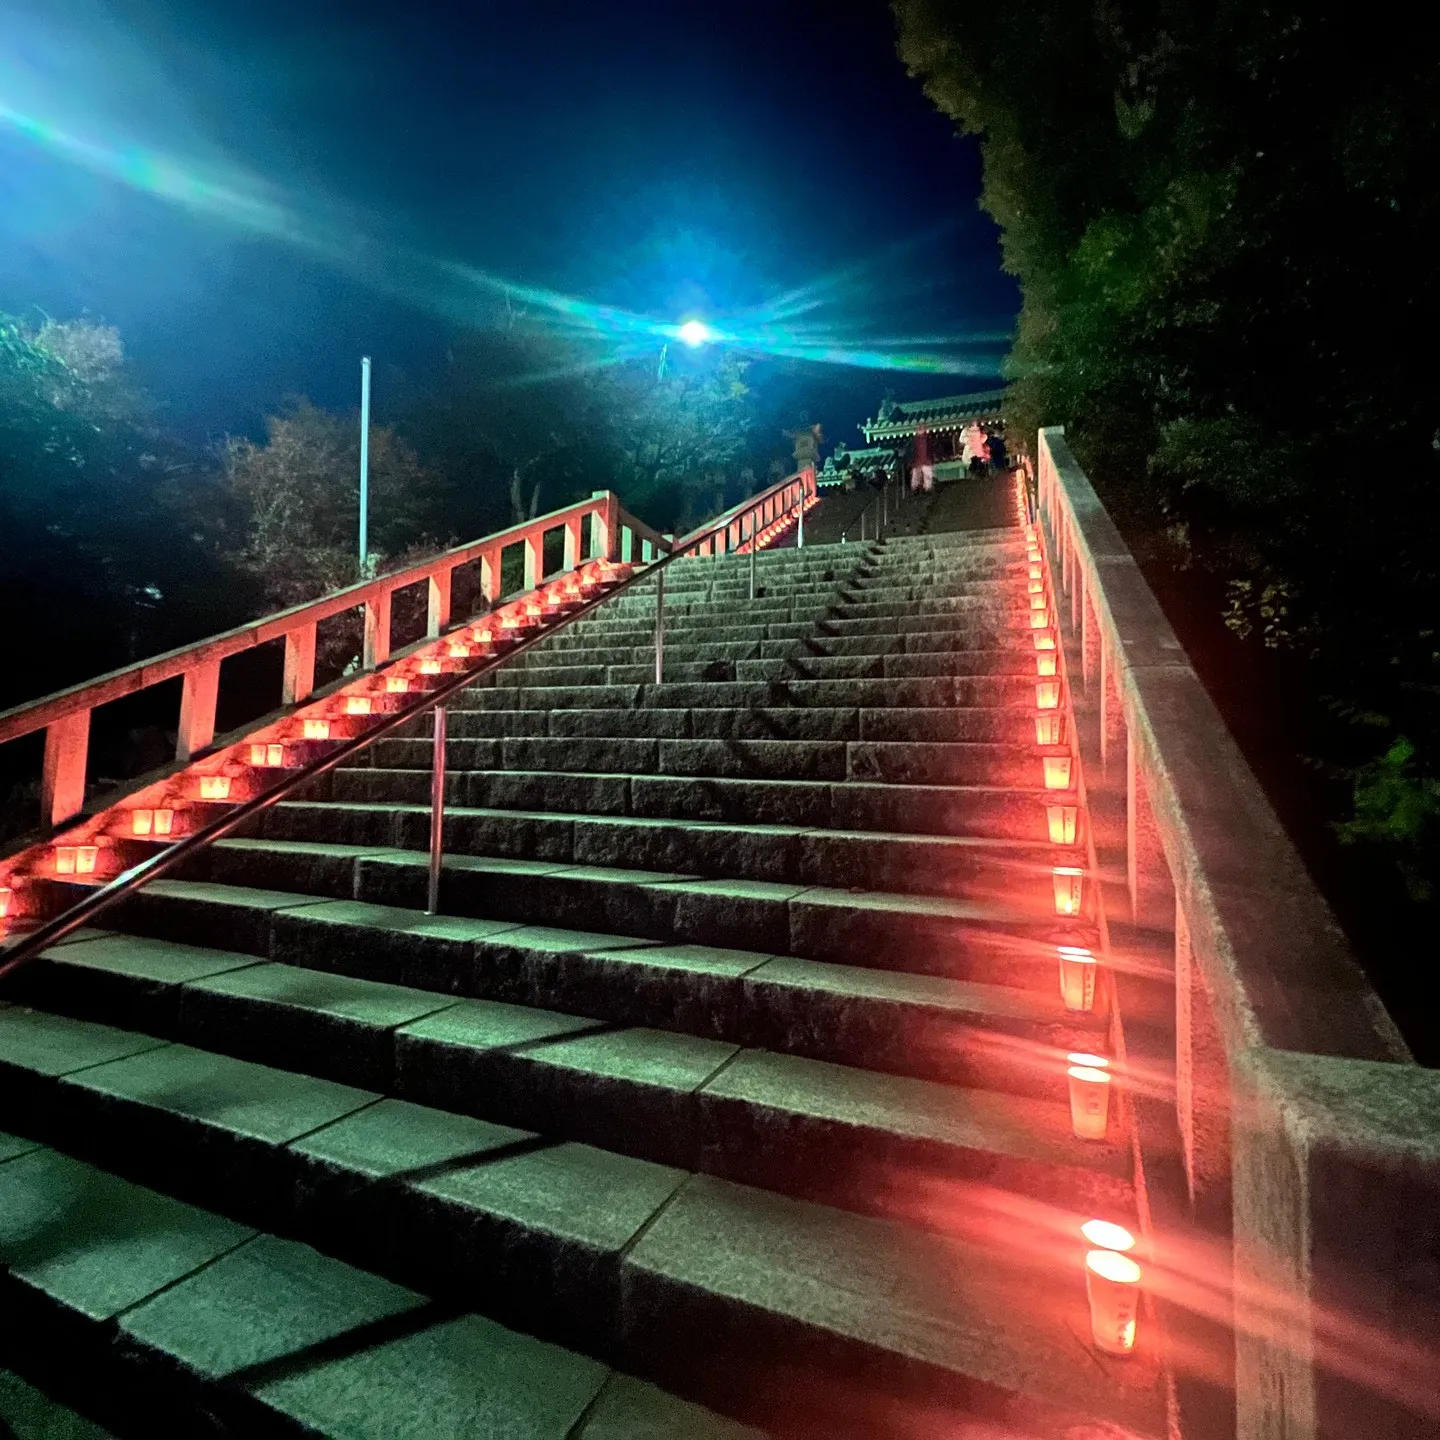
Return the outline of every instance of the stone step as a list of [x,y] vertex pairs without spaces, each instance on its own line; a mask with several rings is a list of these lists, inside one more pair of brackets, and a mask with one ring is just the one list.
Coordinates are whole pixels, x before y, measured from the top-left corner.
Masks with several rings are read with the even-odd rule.
[[[0,1135],[0,1256],[5,1294],[7,1349],[44,1384],[125,1434],[522,1435],[602,1440],[621,1434],[672,1434],[685,1440],[735,1440],[759,1434],[603,1364],[475,1315],[437,1306],[424,1294],[299,1243],[173,1197],[34,1141]],[[50,1422],[43,1433],[78,1437],[100,1431]]]
[[[822,707],[970,708],[991,703],[997,686],[1004,686],[1007,701],[1018,681],[1034,686],[1033,659],[1017,651],[1008,670],[998,668],[973,674],[870,680],[808,680],[790,673],[770,681],[720,681],[576,686],[473,687],[457,697],[452,709],[545,710],[654,707],[669,708]],[[1017,692],[1024,700],[1028,691],[1022,686]]]
[[[943,1235],[534,1135],[136,1034],[14,1007],[0,1014],[4,1115],[30,1096],[47,1139],[126,1177],[99,1180],[89,1224],[121,1229],[121,1256],[181,1255],[182,1270],[150,1261],[146,1288],[117,1289],[106,1318],[166,1287],[148,1328],[197,1349],[217,1329],[238,1348],[249,1329],[231,1321],[228,1283],[255,1225],[348,1262],[361,1255],[371,1277],[480,1309],[487,1319],[435,1317],[446,1339],[435,1356],[417,1339],[435,1332],[376,1329],[382,1383],[367,1384],[366,1351],[345,1346],[333,1380],[324,1365],[293,1373],[252,1364],[235,1373],[262,1376],[324,1434],[567,1434],[611,1375],[596,1361],[573,1366],[572,1351],[598,1356],[692,1396],[710,1395],[762,1422],[776,1421],[776,1386],[786,1380],[784,1433],[804,1437],[915,1437],[955,1429],[969,1412],[1008,1417],[1056,1440],[1084,1413],[1159,1435],[1158,1378],[1146,1354],[1107,1368],[1084,1346],[1084,1293],[1078,1265],[1042,1258],[1041,1227],[1009,1219],[1002,1242],[982,1231]],[[239,1286],[269,1343],[288,1334],[286,1301],[301,1272],[304,1295],[342,1311],[350,1293],[338,1275],[290,1249],[288,1271],[239,1274]],[[864,1385],[863,1403],[832,1407],[820,1397],[852,1374],[905,1376],[905,1385]],[[132,1243],[148,1207],[125,1183],[159,1189],[164,1243]],[[507,1384],[471,1389],[480,1358],[525,1359]],[[472,1411],[417,1433],[413,1421],[460,1395]],[[661,1412],[655,1434],[686,1436],[705,1417]],[[51,1216],[54,1189],[20,1200],[23,1214]],[[212,1216],[174,1209],[176,1200],[224,1212],[218,1234]],[[496,1322],[533,1335],[504,1346]],[[639,1435],[622,1412],[609,1434]],[[442,1398],[420,1399],[414,1376]],[[544,1405],[540,1423],[519,1407]],[[569,1392],[574,1367],[588,1382]]]
[[[1104,1019],[1065,1012],[1055,991],[1037,992],[707,946],[448,917],[355,901],[310,902],[274,914],[266,957],[200,947],[138,934],[86,930],[48,954],[14,983],[13,999],[78,1018],[140,1030],[351,1083],[389,1088],[395,1073],[393,1030],[466,997],[567,1013],[614,1026],[680,1033],[855,1068],[1055,1101],[1066,1099],[1061,1055],[1105,1045]],[[316,1055],[282,1058],[303,1032],[324,1038]],[[264,1029],[250,1023],[264,1002],[270,1017]]]
[[[85,955],[95,948],[105,988],[134,1032],[263,1065],[689,1171],[713,1174],[868,1213],[886,1213],[892,1188],[979,1179],[1032,1199],[1078,1203],[1093,1212],[1131,1210],[1126,1152],[1117,1145],[1076,1140],[1070,1133],[1068,1100],[1057,1082],[1041,1097],[926,1080],[739,1046],[729,1041],[646,1027],[620,1028],[574,1014],[438,992],[209,950],[203,977],[194,947],[161,947],[105,935],[55,951],[51,973],[31,983],[61,1015],[75,1021],[73,997],[90,977]],[[1064,1052],[1034,1044],[1031,1062],[1056,1082],[1064,1070]],[[323,906],[319,923],[300,927],[301,938],[333,952],[337,935],[324,936]]]
[[[990,784],[1034,788],[1043,784],[1042,758],[1017,735],[1015,743],[966,742],[808,741],[519,736],[505,739],[456,739],[447,746],[448,763],[460,769],[573,770],[655,775],[966,785]],[[381,739],[371,747],[374,764],[382,768],[431,768],[433,745],[426,739]]]
[[[443,845],[447,854],[495,856],[799,884],[888,890],[900,893],[1000,899],[1039,916],[1053,913],[1052,865],[1083,865],[1084,855],[1072,847],[938,835],[909,835],[761,824],[606,816],[455,806],[446,811]],[[429,844],[430,806],[387,801],[383,803],[287,802],[268,812],[243,834],[266,839],[424,850]]]
[[[499,857],[447,855],[441,883],[443,913],[514,924],[585,930],[674,943],[703,944],[951,978],[1049,993],[1057,986],[1055,943],[1093,944],[1089,925],[994,901],[725,878]],[[180,941],[269,954],[269,911],[294,905],[296,895],[418,908],[425,902],[427,856],[394,847],[265,840],[228,840],[190,862],[185,881],[156,882],[107,911],[107,925]],[[44,884],[65,896],[84,888],[55,880]]]
[[[825,740],[955,741],[970,740],[1004,741],[1034,738],[1031,711],[993,707],[962,708],[881,708],[789,707],[689,709],[678,708],[535,710],[458,710],[448,718],[448,734],[455,739],[545,736]],[[1033,697],[1033,689],[1022,680],[1009,688],[1016,703]],[[414,729],[413,736],[430,736],[433,723],[428,715]]]
[[[485,809],[553,810],[594,815],[627,815],[721,821],[748,825],[768,823],[904,833],[948,834],[1043,843],[1049,839],[1044,792],[997,787],[932,787],[853,782],[735,780],[685,777],[632,777],[627,774],[531,771],[451,771],[447,777],[447,803]],[[317,788],[317,798],[356,803],[428,804],[431,778],[425,769],[342,769]]]

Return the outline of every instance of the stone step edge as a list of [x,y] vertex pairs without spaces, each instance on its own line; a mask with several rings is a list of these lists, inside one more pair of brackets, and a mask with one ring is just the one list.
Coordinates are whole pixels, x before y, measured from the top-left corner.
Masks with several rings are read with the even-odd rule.
[[[42,1191],[45,1177],[61,1182],[69,1199],[92,1196],[109,1209],[125,1207],[163,1216],[173,1228],[165,1239],[189,1241],[192,1250],[155,1272],[155,1254],[127,1249],[124,1235],[101,1236],[82,1256],[87,1270],[107,1261],[111,1280],[128,1302],[113,1314],[96,1314],[74,1277],[64,1277],[67,1232],[51,1241],[61,1278],[5,1266],[0,1272],[9,1323],[34,1377],[121,1434],[209,1434],[217,1419],[228,1434],[304,1426],[307,1433],[328,1433],[314,1402],[334,1386],[338,1411],[355,1384],[365,1385],[363,1357],[412,1349],[431,1361],[462,1361],[446,1372],[470,1391],[509,1393],[495,1417],[504,1429],[523,1417],[526,1384],[536,1372],[549,1374],[571,1391],[569,1436],[613,1435],[616,1422],[633,1413],[681,1440],[763,1440],[762,1434],[602,1363],[449,1306],[304,1244],[226,1219],[43,1145],[1,1136],[0,1198],[27,1183]],[[294,1330],[289,1350],[260,1338],[250,1350],[264,1357],[235,1369],[235,1333],[223,1337],[233,1363],[204,1359],[203,1325],[217,1313],[238,1330],[257,1325],[255,1282],[269,1278],[268,1296]],[[371,1380],[367,1398],[398,1424],[430,1408],[437,1375],[425,1364],[387,1365]],[[296,1296],[296,1274],[350,1312],[326,1316],[313,1295]],[[189,1307],[201,1341],[175,1335],[175,1320]],[[443,1338],[451,1343],[427,1354],[424,1341]],[[543,1401],[533,1408],[539,1424],[551,1406]]]

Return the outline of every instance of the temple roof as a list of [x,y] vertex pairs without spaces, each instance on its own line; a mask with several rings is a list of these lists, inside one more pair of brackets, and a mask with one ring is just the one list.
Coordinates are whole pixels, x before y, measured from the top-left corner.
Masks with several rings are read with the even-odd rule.
[[887,401],[874,419],[860,425],[867,442],[905,438],[914,435],[922,425],[931,431],[963,428],[976,421],[1000,421],[1005,389],[994,390],[902,403]]

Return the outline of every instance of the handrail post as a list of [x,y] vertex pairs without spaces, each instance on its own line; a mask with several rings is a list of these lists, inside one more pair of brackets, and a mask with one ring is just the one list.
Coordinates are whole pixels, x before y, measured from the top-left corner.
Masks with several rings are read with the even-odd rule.
[[177,761],[185,762],[210,745],[214,738],[220,662],[216,660],[201,664],[184,673],[176,752]]
[[54,720],[46,727],[42,775],[42,823],[53,829],[83,810],[91,711],[87,709]]
[[317,626],[311,623],[286,633],[282,689],[282,703],[286,705],[298,704],[310,696],[314,687]]
[[366,601],[364,609],[364,635],[362,668],[367,671],[375,670],[389,658],[390,646],[392,592],[388,588],[372,600]]
[[427,898],[427,915],[439,914],[439,892],[443,851],[443,835],[445,804],[447,720],[446,707],[442,704],[436,706],[433,712],[433,732],[430,835]]
[[449,567],[443,567],[429,577],[427,592],[427,638],[438,638],[449,625],[451,615],[453,570]]
[[655,638],[655,684],[663,684],[664,668],[664,598],[665,576],[663,569],[657,575]]

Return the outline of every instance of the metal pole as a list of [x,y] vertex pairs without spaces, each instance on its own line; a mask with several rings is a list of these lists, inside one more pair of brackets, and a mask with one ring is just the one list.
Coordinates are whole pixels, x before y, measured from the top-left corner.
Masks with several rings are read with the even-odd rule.
[[431,815],[427,913],[432,916],[439,913],[439,894],[443,846],[444,802],[446,771],[446,750],[447,714],[445,706],[439,704],[433,712],[434,736],[432,758]]
[[881,532],[888,524],[888,484],[881,489]]
[[365,355],[362,359],[362,380],[360,434],[359,521],[359,565],[361,578],[368,576],[368,529],[369,445],[371,376],[371,358]]
[[749,587],[751,600],[755,600],[756,584],[756,519],[753,511],[750,518]]
[[806,498],[802,491],[797,527],[797,549],[803,549],[805,541],[805,520]]
[[663,684],[664,660],[664,596],[665,576],[662,570],[656,577],[657,586],[655,644],[655,684]]

